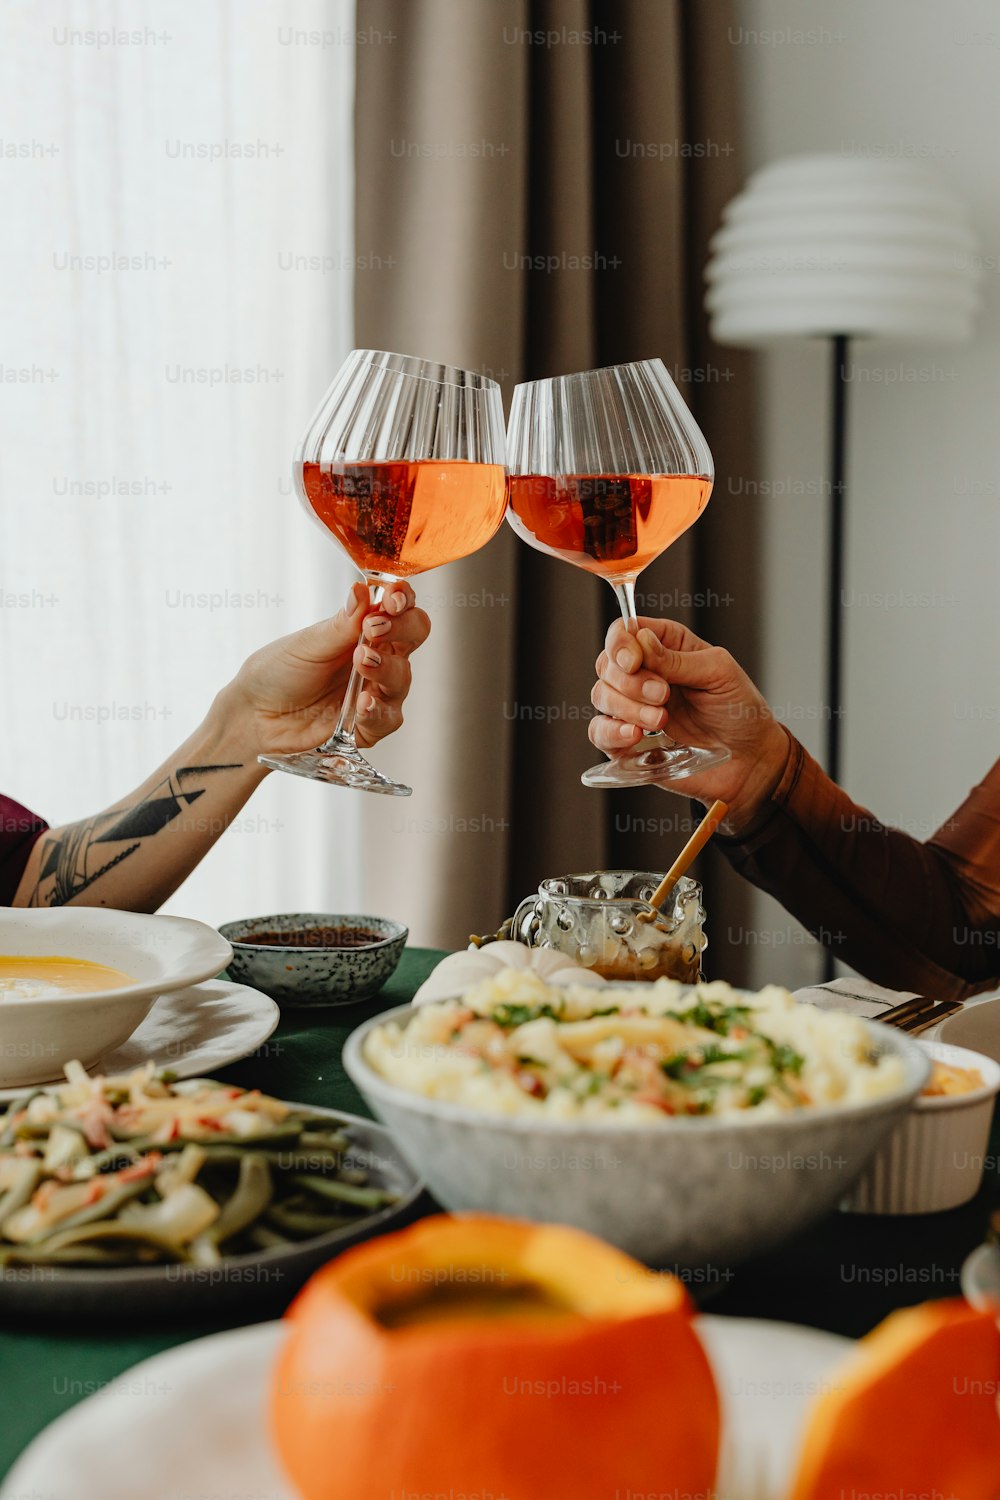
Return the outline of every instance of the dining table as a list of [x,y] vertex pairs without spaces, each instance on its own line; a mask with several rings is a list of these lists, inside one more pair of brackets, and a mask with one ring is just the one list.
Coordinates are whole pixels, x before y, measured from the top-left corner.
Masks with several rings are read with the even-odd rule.
[[[1000,1206],[1000,1120],[995,1114],[984,1182],[976,1198],[956,1210],[924,1216],[872,1216],[836,1211],[765,1255],[684,1278],[695,1301],[717,1315],[782,1321],[827,1330],[852,1338],[862,1336],[895,1308],[931,1299],[959,1295],[962,1260],[983,1240],[990,1214]],[[169,1319],[100,1322],[5,1318],[0,1334],[0,1476],[4,1475],[28,1443],[53,1419],[87,1396],[115,1383],[131,1366],[170,1347],[226,1328],[274,1316],[274,1308],[260,1309],[250,1291],[245,1304],[216,1318],[179,1313]],[[346,1036],[366,1018],[408,1001],[444,954],[431,948],[408,947],[394,974],[378,995],[364,1003],[284,1009],[275,1033],[252,1054],[215,1075],[233,1085],[257,1088],[277,1097],[369,1116],[370,1112],[342,1067],[341,1054]]]

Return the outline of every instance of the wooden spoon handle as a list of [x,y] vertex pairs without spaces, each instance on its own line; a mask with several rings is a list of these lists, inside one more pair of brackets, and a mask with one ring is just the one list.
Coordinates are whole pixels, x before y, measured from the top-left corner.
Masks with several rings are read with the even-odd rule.
[[728,811],[728,803],[717,799],[709,809],[705,817],[684,846],[650,899],[650,905],[656,912],[639,913],[639,921],[649,921],[659,914],[660,905],[713,835]]

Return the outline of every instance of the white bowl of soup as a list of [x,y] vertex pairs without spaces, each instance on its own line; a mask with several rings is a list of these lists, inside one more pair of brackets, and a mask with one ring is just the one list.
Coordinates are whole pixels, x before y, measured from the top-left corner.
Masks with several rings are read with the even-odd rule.
[[103,908],[61,907],[44,909],[0,908],[0,1088],[14,1088],[59,1080],[66,1062],[77,1058],[88,1068],[127,1039],[145,1018],[159,996],[202,982],[225,968],[232,951],[229,943],[209,926],[186,918],[120,912]]

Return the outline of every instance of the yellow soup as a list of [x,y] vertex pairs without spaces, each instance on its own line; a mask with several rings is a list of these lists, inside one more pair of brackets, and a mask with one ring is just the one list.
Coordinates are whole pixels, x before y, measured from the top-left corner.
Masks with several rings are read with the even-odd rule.
[[33,999],[75,994],[85,994],[119,988],[136,982],[131,976],[115,968],[90,961],[59,955],[0,955],[0,1001],[7,999]]

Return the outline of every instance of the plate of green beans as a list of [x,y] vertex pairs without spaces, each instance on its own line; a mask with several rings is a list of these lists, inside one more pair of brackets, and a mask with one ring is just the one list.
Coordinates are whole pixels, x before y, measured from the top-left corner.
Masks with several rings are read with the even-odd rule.
[[11,1313],[86,1316],[147,1316],[200,1305],[219,1312],[252,1299],[271,1309],[283,1306],[313,1270],[345,1247],[418,1216],[422,1185],[382,1126],[349,1114],[288,1102],[209,1079],[177,1080],[150,1064],[127,1075],[91,1078],[79,1064],[70,1063],[64,1084],[25,1092],[0,1114],[0,1309]]

